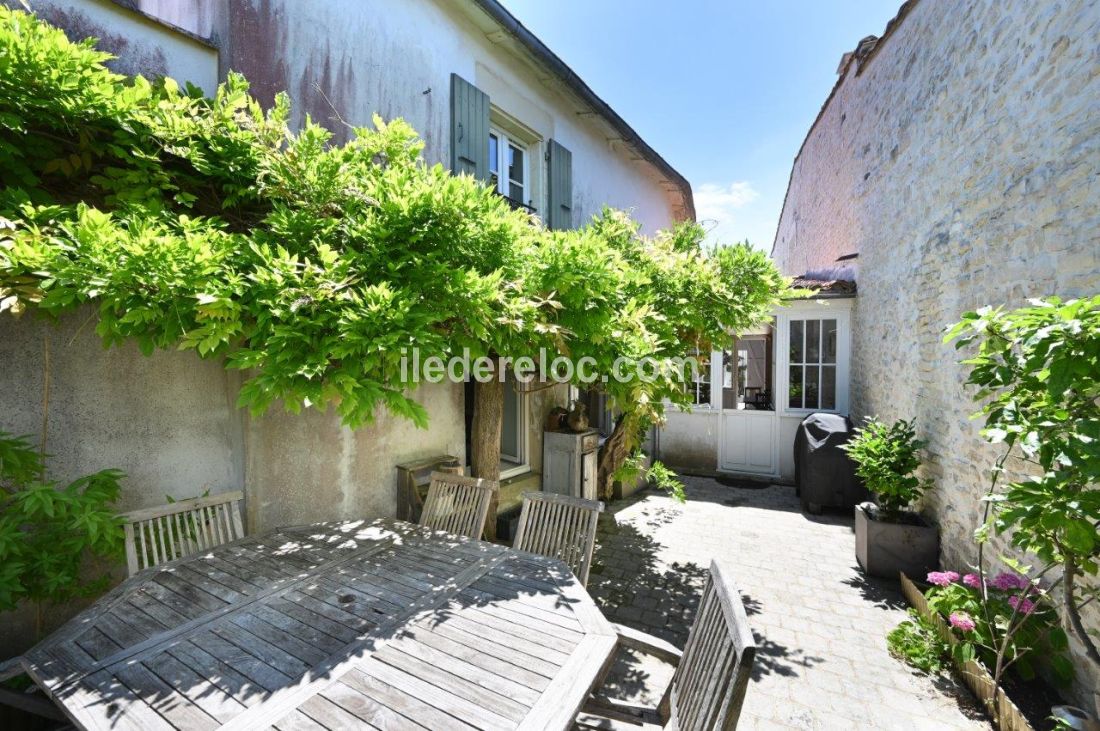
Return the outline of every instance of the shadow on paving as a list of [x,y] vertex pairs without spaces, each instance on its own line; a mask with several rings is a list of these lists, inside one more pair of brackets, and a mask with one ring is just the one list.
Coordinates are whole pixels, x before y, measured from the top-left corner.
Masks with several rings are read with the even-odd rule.
[[909,605],[895,582],[885,579],[870,577],[861,573],[855,576],[841,581],[846,585],[858,590],[862,598],[870,604],[881,609],[900,610],[905,611]]
[[[646,491],[631,499],[614,505],[600,517],[597,542],[588,588],[608,619],[651,634],[683,648],[698,606],[698,602],[709,573],[709,567],[687,562],[662,563],[659,556],[664,546],[629,523],[617,521],[615,516],[645,497]],[[606,692],[609,696],[655,703],[673,670],[663,663],[631,651],[621,651],[606,681]],[[770,639],[763,632],[753,628],[758,650],[753,670],[754,681],[768,675],[797,676],[800,670],[822,662],[822,658],[807,655],[801,650]],[[632,520],[650,531],[674,521],[682,512],[682,508],[657,506],[645,510]],[[743,590],[741,598],[750,621],[764,610],[762,603]],[[713,501],[713,497],[688,490],[690,501]],[[776,501],[775,510],[789,510],[788,506]],[[754,507],[768,507],[750,499]],[[833,516],[825,516],[825,521],[832,522]]]

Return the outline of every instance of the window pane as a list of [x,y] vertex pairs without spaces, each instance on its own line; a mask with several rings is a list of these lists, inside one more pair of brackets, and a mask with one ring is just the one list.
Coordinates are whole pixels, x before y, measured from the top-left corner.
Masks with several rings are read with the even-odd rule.
[[[698,366],[695,374],[693,386],[695,396],[694,400],[697,405],[709,405],[711,401],[710,376],[710,369],[709,358],[702,354],[696,348],[695,355]],[[687,375],[692,375],[689,369]]]
[[520,431],[520,396],[515,389],[515,381],[504,384],[503,413],[501,435],[501,459],[519,464],[522,460],[520,453],[521,436]]
[[806,320],[806,363],[816,363],[820,362],[820,320]]
[[733,350],[723,351],[723,377],[720,407],[724,409],[737,409],[738,384],[740,384],[744,363],[742,355],[738,348],[738,342],[735,338],[733,342]]
[[510,180],[514,181],[522,185],[525,181],[524,176],[524,151],[521,149],[509,144],[509,154],[508,158],[509,168],[508,172]]
[[496,135],[490,134],[489,139],[489,169],[491,173],[499,174],[499,141]]
[[815,366],[806,366],[805,379],[805,385],[804,408],[811,409],[815,409],[819,408],[819,403],[818,399],[819,393],[819,368]]
[[836,366],[822,366],[821,385],[821,408],[831,410],[836,409]]
[[524,192],[523,186],[515,183],[510,183],[508,197],[519,203],[525,203]]
[[804,354],[803,343],[803,321],[799,320],[792,320],[790,323],[790,354],[789,361],[792,363],[802,363]]
[[827,319],[822,321],[823,353],[822,362],[827,363],[836,363],[837,347],[837,321],[834,319]]
[[802,408],[803,402],[802,403],[803,387],[802,380],[803,370],[803,366],[791,366],[789,370],[790,379],[789,386],[789,408]]

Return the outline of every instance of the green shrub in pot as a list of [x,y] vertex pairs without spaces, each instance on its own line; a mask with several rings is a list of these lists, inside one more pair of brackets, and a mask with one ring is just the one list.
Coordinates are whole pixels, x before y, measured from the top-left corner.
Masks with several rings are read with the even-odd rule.
[[922,576],[937,566],[939,549],[938,531],[909,509],[933,483],[915,476],[924,442],[917,439],[913,421],[899,420],[889,425],[875,418],[867,418],[853,439],[842,447],[856,465],[856,472],[877,502],[858,505],[855,510],[856,555],[861,566],[870,575],[894,578],[901,572],[911,575]]
[[870,492],[875,496],[876,502],[883,514],[882,518],[890,522],[899,522],[910,506],[914,504],[931,485],[931,480],[921,480],[914,474],[920,464],[919,452],[926,444],[917,439],[913,421],[900,420],[888,425],[874,417],[868,417],[853,439],[841,447],[856,464],[856,472]]

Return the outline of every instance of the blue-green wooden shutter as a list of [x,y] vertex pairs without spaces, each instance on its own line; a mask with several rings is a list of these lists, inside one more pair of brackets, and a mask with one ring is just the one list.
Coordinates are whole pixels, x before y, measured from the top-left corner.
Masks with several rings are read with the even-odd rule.
[[467,173],[486,183],[489,179],[488,145],[489,141],[489,120],[490,112],[488,95],[456,74],[451,74],[451,171],[456,174]]
[[547,223],[551,229],[561,230],[573,228],[572,202],[573,198],[572,179],[571,152],[555,140],[550,140],[548,148],[548,196],[549,206]]

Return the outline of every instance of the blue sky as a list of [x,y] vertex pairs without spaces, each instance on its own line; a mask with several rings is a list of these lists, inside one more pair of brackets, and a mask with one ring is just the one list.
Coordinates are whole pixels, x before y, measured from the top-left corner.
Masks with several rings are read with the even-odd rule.
[[835,80],[839,58],[867,34],[880,35],[902,0],[805,0],[801,1],[685,0],[670,3],[645,0],[503,0],[510,11],[549,46],[693,185],[699,219],[713,228],[711,237],[726,242],[748,239],[756,246],[770,251],[792,161]]

